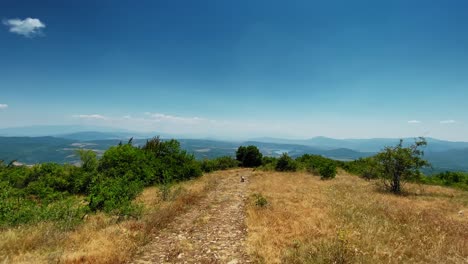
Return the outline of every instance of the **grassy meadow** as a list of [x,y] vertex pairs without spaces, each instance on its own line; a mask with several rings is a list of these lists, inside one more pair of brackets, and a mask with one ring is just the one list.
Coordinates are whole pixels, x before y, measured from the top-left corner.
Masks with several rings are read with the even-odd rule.
[[468,259],[468,192],[437,186],[406,184],[406,194],[399,196],[381,191],[377,181],[367,181],[342,171],[333,180],[323,180],[308,173],[298,172],[287,173],[256,171],[251,178],[249,187],[251,194],[261,194],[269,203],[263,207],[256,206],[254,197],[247,208],[248,250],[257,263],[466,263]]

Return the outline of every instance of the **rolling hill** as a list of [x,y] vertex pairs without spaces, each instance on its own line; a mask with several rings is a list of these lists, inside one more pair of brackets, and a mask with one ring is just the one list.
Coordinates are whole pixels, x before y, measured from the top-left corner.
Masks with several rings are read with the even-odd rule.
[[[224,141],[200,139],[178,139],[183,149],[195,155],[196,159],[212,158],[222,156],[234,156],[237,148],[241,145],[256,145],[265,156],[279,156],[283,153],[288,153],[292,158],[306,154],[314,154],[321,155],[338,160],[348,161],[373,155],[385,145],[393,145],[397,143],[398,139],[351,139],[345,140],[320,137],[304,141],[281,139],[263,138],[258,141]],[[87,131],[76,133],[64,134],[60,137],[56,136],[34,137],[0,137],[0,160],[7,162],[14,160],[28,164],[32,164],[44,162],[73,163],[77,162],[76,150],[82,148],[95,150],[100,156],[106,149],[121,142],[125,143],[132,135],[127,132],[106,132]],[[434,167],[425,171],[429,173],[445,170],[462,171],[468,171],[468,142],[454,142],[432,139],[428,139],[428,146],[425,152],[427,158]],[[135,138],[132,144],[139,145],[144,145],[147,139]],[[409,144],[413,140],[406,140]],[[271,140],[277,142],[265,142]]]

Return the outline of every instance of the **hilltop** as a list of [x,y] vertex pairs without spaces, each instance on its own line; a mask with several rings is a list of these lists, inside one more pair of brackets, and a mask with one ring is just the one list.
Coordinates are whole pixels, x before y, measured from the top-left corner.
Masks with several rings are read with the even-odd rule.
[[[464,263],[468,257],[468,247],[465,236],[468,232],[468,193],[444,187],[408,184],[406,196],[397,196],[381,192],[374,181],[367,181],[341,171],[334,180],[324,181],[313,175],[301,172],[289,173],[269,172],[247,169],[236,169],[206,174],[200,178],[179,184],[177,194],[170,200],[164,202],[155,187],[147,188],[135,201],[145,207],[142,218],[121,220],[101,214],[89,216],[81,226],[70,231],[59,229],[46,223],[0,232],[0,253],[12,263],[33,261],[37,263],[56,261],[63,263],[87,262],[102,263],[199,263],[204,261],[208,263],[388,263]],[[240,183],[239,177],[244,175],[247,181]]]
[[[279,157],[284,151],[294,158],[306,154],[315,154],[338,160],[348,161],[370,156],[381,150],[386,146],[392,146],[399,142],[398,138],[374,139],[335,139],[324,137],[316,137],[305,140],[295,140],[272,138],[256,138],[245,141],[231,141],[208,139],[179,138],[182,148],[192,154],[198,159],[215,158],[223,156],[232,156],[235,150],[241,145],[256,145],[265,156]],[[120,142],[127,142],[130,138],[134,138],[133,145],[143,145],[152,135],[125,131],[97,130],[99,131],[82,131],[65,134],[52,134],[45,136],[0,136],[0,160],[7,162],[14,160],[27,164],[32,164],[44,162],[73,163],[80,161],[75,151],[82,148],[93,150],[100,155],[111,146],[115,146]],[[468,142],[454,142],[428,138],[428,144],[425,150],[425,157],[433,164],[432,168],[424,171],[429,174],[447,170],[452,171],[468,171]],[[40,127],[36,134],[30,134],[34,131],[30,128],[6,129],[0,130],[0,135],[6,131],[13,131],[19,135],[27,132],[31,135],[39,135],[45,132],[49,132],[50,127]],[[59,131],[74,131],[78,128],[70,127],[62,127]],[[405,146],[414,140],[409,138],[404,140]],[[163,135],[162,139],[172,138],[169,135]]]

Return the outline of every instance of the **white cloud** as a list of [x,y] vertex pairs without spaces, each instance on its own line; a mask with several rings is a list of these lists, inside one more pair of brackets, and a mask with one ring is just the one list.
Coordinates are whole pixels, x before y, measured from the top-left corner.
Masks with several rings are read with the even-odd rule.
[[17,19],[9,19],[3,20],[3,24],[9,27],[9,31],[26,37],[33,37],[37,35],[41,35],[42,33],[42,29],[46,27],[46,25],[36,18],[27,18],[23,20],[21,19],[15,18]]
[[4,109],[8,108],[8,105],[6,104],[0,104],[0,109]]
[[93,119],[104,120],[108,119],[107,117],[99,114],[91,114],[89,115],[83,114],[79,115],[74,115],[72,116],[76,118],[87,119]]
[[421,123],[421,121],[417,120],[410,120],[406,123],[413,124],[417,124]]
[[452,124],[457,122],[454,120],[443,120],[439,122],[441,123],[439,124]]
[[166,122],[181,123],[192,124],[199,123],[203,121],[207,121],[206,119],[197,117],[186,117],[176,116],[159,113],[152,113],[146,112],[145,115],[149,116],[150,119],[157,122]]

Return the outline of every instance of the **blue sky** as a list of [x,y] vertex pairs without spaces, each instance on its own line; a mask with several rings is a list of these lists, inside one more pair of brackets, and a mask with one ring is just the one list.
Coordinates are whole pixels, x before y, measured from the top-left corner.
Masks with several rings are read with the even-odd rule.
[[199,1],[61,1],[18,1],[0,1],[0,127],[77,124],[123,128],[133,130],[228,138],[245,138],[263,136],[306,138],[320,135],[341,138],[426,136],[452,140],[468,140],[468,15],[468,3],[462,0],[434,1],[254,1],[250,0],[228,1],[213,0]]

